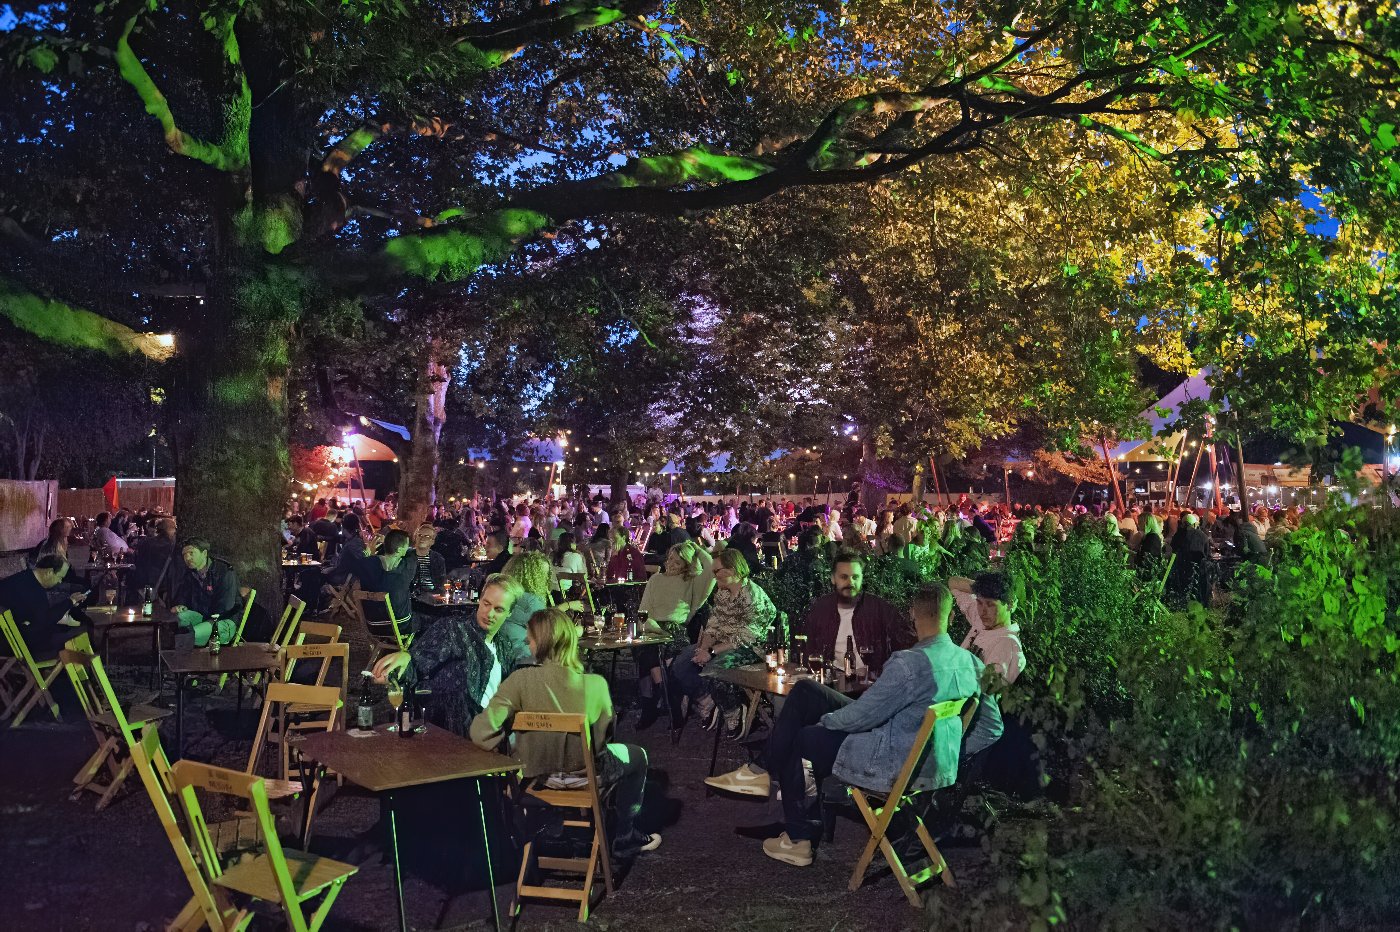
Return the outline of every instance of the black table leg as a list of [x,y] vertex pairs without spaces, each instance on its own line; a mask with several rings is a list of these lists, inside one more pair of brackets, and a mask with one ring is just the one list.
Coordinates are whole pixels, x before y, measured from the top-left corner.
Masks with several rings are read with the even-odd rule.
[[391,846],[394,869],[394,879],[400,932],[407,932],[408,928],[406,920],[402,881],[402,877],[396,825],[396,815],[393,792],[387,792],[387,801],[389,812],[389,823]]
[[496,932],[500,932],[500,919],[494,875],[494,868],[491,853],[490,841],[484,804],[484,796],[481,777],[477,777],[473,781],[476,793],[481,825],[489,894],[491,906],[493,927]]
[[151,688],[159,690],[161,686],[160,661],[160,622],[153,622],[152,627],[152,677]]
[[176,722],[177,738],[176,742],[177,752],[177,759],[183,759],[184,719],[184,702],[185,678],[183,674],[176,674]]
[[709,771],[709,776],[714,776],[717,763],[717,756],[721,738],[725,727],[722,719],[715,724],[715,734]]

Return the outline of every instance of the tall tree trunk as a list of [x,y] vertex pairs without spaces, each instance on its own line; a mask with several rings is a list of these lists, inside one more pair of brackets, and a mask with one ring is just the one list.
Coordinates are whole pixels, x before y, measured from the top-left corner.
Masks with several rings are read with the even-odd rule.
[[861,484],[860,503],[869,512],[873,512],[878,506],[883,498],[883,493],[869,480],[876,470],[877,452],[872,427],[863,427],[861,431],[862,437],[861,460],[859,466]]
[[924,493],[925,481],[925,470],[922,461],[915,463],[911,488],[911,506],[922,501]]
[[628,468],[624,467],[614,467],[608,471],[608,476],[611,502],[615,505],[628,498]]
[[426,520],[436,497],[437,477],[440,465],[440,439],[446,416],[446,401],[451,375],[442,341],[435,338],[429,341],[418,376],[415,394],[415,408],[408,451],[402,462],[398,513],[400,525],[411,530]]
[[292,325],[306,300],[297,275],[271,261],[257,245],[237,235],[231,224],[219,231],[215,270],[201,318],[182,334],[184,424],[180,425],[181,454],[177,458],[176,509],[183,535],[208,538],[212,554],[233,564],[242,585],[257,589],[260,597],[274,612],[280,608],[279,527],[291,479],[288,449],[287,385]]

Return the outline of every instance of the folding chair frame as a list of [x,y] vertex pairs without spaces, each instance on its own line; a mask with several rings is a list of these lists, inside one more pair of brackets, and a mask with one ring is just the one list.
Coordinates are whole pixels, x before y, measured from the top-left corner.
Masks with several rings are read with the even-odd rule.
[[[241,644],[243,640],[243,634],[257,594],[257,590],[249,588],[247,592],[244,609],[230,646]],[[216,691],[222,691],[229,677],[229,674],[222,674],[218,681]],[[210,637],[217,637],[218,633],[216,629]]]
[[[66,649],[60,652],[59,658],[73,685],[98,747],[73,778],[75,799],[85,790],[99,794],[97,811],[105,809],[122,787],[134,766],[129,749],[138,743],[134,730],[155,727],[159,720],[171,715],[171,710],[132,708],[136,718],[129,720],[115,694],[100,658],[87,652]],[[108,776],[107,782],[102,782],[101,775],[105,768]]]
[[560,582],[568,581],[570,585],[569,593],[564,593],[561,587],[561,595],[564,601],[573,601],[580,591],[583,595],[584,601],[590,614],[596,613],[596,608],[587,573],[558,573],[556,579]]
[[[918,733],[901,770],[889,792],[882,794],[851,786],[851,796],[872,834],[855,866],[848,886],[851,891],[858,890],[877,849],[882,852],[907,899],[916,909],[921,907],[918,886],[938,873],[947,887],[956,886],[951,870],[920,817],[910,808],[914,821],[916,834],[930,860],[928,867],[910,876],[887,836],[889,827],[900,807],[912,802],[919,792],[906,793],[907,788],[923,761],[938,721],[961,715],[964,733],[976,711],[978,700],[974,697],[941,702],[928,707]],[[872,806],[869,797],[884,795],[884,805]]]
[[[405,636],[400,629],[400,619],[395,613],[391,598],[388,593],[372,593],[356,588],[351,594],[354,601],[357,617],[371,641],[372,652],[371,663],[383,654],[396,651],[407,651],[412,641],[412,635]],[[375,634],[364,611],[364,602],[384,602],[393,636],[392,640]]]
[[[199,856],[215,887],[230,889],[280,906],[288,928],[296,932],[314,932],[320,928],[347,879],[359,870],[353,866],[319,858],[297,865],[298,876],[313,876],[316,867],[326,868],[322,881],[298,893],[269,808],[267,789],[264,779],[224,768],[182,760],[172,767],[170,773],[175,792],[185,814],[186,824]],[[196,795],[196,790],[238,797],[250,803],[263,845],[263,853],[251,861],[245,861],[226,870],[221,865]],[[273,880],[272,897],[262,897],[242,888],[259,864],[265,864]],[[309,918],[303,913],[302,904],[324,892],[323,899]],[[244,909],[238,913],[239,922],[229,928],[243,928],[251,917]]]
[[[516,893],[509,915],[519,917],[525,897],[579,903],[578,922],[586,922],[592,906],[595,876],[601,865],[605,894],[610,896],[614,890],[610,853],[600,787],[595,769],[589,724],[581,714],[529,712],[520,711],[514,715],[511,727],[514,732],[551,732],[577,736],[581,742],[588,784],[584,790],[556,790],[525,785],[521,791],[521,803],[529,798],[557,808],[581,810],[592,816],[564,820],[564,827],[593,829],[589,858],[559,858],[538,856],[535,839],[527,840],[523,852]],[[533,882],[540,870],[583,875],[583,886],[577,889],[544,886]]]
[[0,627],[12,653],[13,662],[5,665],[4,672],[14,679],[17,672],[23,679],[21,683],[5,689],[9,694],[3,714],[12,717],[10,728],[18,727],[41,699],[46,702],[55,720],[60,720],[59,706],[49,690],[63,668],[58,659],[39,661],[35,660],[10,610],[0,610]]

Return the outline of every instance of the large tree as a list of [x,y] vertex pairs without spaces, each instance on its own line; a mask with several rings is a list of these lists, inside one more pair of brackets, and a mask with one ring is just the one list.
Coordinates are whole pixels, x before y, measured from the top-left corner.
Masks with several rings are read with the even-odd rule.
[[398,294],[412,279],[462,280],[561,229],[630,214],[665,216],[758,202],[797,189],[876,182],[942,159],[964,159],[1029,123],[1053,124],[1071,140],[1116,139],[1115,158],[1152,158],[1172,166],[1173,185],[1186,193],[1206,169],[1237,177],[1311,177],[1373,214],[1389,209],[1377,191],[1394,190],[1395,19],[1378,2],[1303,7],[1284,0],[1187,0],[1168,6],[1119,0],[973,1],[912,5],[894,0],[719,2],[712,0],[568,0],[547,4],[442,0],[213,0],[164,3],[116,0],[91,4],[15,3],[3,37],[7,86],[3,170],[31,172],[32,189],[6,192],[4,234],[14,246],[0,308],[14,324],[61,343],[110,351],[152,350],[140,313],[115,318],[113,294],[200,293],[203,302],[172,324],[178,339],[180,509],[187,528],[210,535],[246,572],[271,574],[271,536],[287,480],[287,391],[295,327],[347,294]]

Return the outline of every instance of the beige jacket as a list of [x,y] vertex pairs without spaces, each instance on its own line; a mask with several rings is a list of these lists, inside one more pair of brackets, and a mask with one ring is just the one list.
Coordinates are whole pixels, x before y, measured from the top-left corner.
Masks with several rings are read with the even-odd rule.
[[524,777],[582,771],[585,763],[577,739],[556,733],[525,732],[515,736],[513,749],[502,748],[516,711],[582,713],[590,724],[590,735],[595,755],[605,748],[613,717],[613,709],[607,681],[599,675],[573,672],[555,663],[519,668],[504,680],[486,707],[470,724],[470,737],[481,748],[509,753],[522,763]]

